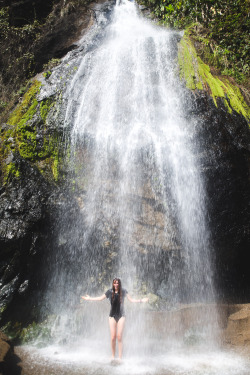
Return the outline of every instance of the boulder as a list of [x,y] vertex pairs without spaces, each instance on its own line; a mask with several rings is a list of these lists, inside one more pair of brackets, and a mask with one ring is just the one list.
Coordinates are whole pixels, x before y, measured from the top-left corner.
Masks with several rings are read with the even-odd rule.
[[225,343],[233,347],[241,347],[246,348],[250,351],[250,304],[245,304],[241,305],[235,305],[233,309],[238,311],[229,314],[228,321],[226,329],[224,333],[225,337]]
[[4,335],[1,331],[0,333],[0,374],[3,375],[21,375],[22,370],[20,366],[21,359],[20,361],[20,359],[15,353],[13,345],[6,335]]

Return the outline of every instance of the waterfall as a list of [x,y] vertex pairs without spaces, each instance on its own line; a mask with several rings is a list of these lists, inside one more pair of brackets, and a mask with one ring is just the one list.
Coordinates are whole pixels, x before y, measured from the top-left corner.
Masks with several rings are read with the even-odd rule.
[[[121,0],[112,11],[97,14],[97,23],[79,43],[78,49],[64,59],[63,65],[75,73],[68,80],[61,99],[66,105],[64,123],[65,129],[70,129],[71,157],[70,163],[75,189],[74,193],[79,207],[76,215],[69,212],[59,218],[61,231],[56,239],[62,251],[52,254],[50,286],[45,304],[56,316],[52,332],[58,346],[53,345],[34,352],[35,361],[42,362],[44,357],[54,370],[61,371],[61,363],[68,373],[110,374],[118,372],[105,365],[110,355],[109,333],[107,320],[109,309],[107,301],[78,303],[82,294],[101,295],[110,287],[114,276],[121,277],[123,285],[132,296],[149,295],[149,305],[126,304],[126,324],[124,342],[125,363],[119,373],[143,374],[220,375],[218,374],[247,375],[248,364],[230,353],[222,353],[218,348],[218,318],[215,288],[213,284],[213,254],[206,210],[206,190],[199,161],[200,146],[197,137],[198,120],[188,115],[187,91],[178,78],[177,44],[181,37],[180,33],[157,26],[140,16],[137,5],[127,0]],[[60,82],[60,73],[52,72],[50,94],[54,91],[53,82]],[[64,230],[71,233],[70,242],[64,237]]]
[[[101,295],[110,287],[113,276],[119,276],[125,288],[133,295],[143,295],[150,292],[152,302],[149,309],[175,310],[186,304],[196,304],[197,308],[184,331],[186,336],[198,335],[206,338],[206,342],[216,341],[217,319],[213,281],[212,252],[206,214],[206,194],[198,159],[197,121],[187,117],[185,89],[178,78],[177,43],[181,37],[180,33],[157,26],[140,16],[137,4],[124,0],[115,6],[111,15],[100,14],[96,25],[80,43],[71,66],[77,65],[74,76],[64,90],[63,98],[66,103],[65,128],[71,128],[71,164],[75,180],[75,194],[79,203],[80,211],[74,222],[70,241],[52,262],[57,267],[52,273],[51,289],[47,292],[53,313],[65,315],[56,321],[55,330],[61,340],[75,332],[97,339],[101,334],[108,339],[105,318],[108,314],[108,306],[101,304],[82,304],[80,311],[72,314],[72,306],[79,304],[80,294]],[[129,345],[132,351],[143,336],[149,318],[145,308],[136,312],[128,305],[126,309],[133,322],[127,332],[136,331],[138,340]],[[172,333],[181,328],[182,322],[162,322]],[[63,242],[63,231],[69,224],[69,217],[67,213],[62,219],[61,242]],[[148,340],[144,346],[145,352],[151,347]],[[174,334],[174,342],[179,343],[178,335]]]
[[197,158],[195,131],[197,124],[186,117],[183,88],[178,80],[176,53],[178,33],[155,26],[139,16],[137,8],[133,2],[123,1],[115,8],[111,21],[104,29],[101,43],[83,56],[79,68],[66,93],[68,104],[65,122],[73,128],[71,138],[75,165],[77,165],[78,182],[82,189],[82,217],[77,224],[81,239],[78,256],[83,262],[88,261],[88,265],[81,275],[87,280],[94,278],[100,286],[114,275],[120,275],[129,289],[134,288],[136,283],[143,283],[163,297],[173,301],[199,302],[214,300],[209,232],[206,221],[205,192]]

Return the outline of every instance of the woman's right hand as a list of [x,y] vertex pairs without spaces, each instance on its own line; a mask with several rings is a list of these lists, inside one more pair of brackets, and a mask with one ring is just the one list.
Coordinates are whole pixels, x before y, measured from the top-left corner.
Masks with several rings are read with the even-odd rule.
[[88,295],[84,296],[81,296],[82,299],[86,300],[90,300],[90,296]]

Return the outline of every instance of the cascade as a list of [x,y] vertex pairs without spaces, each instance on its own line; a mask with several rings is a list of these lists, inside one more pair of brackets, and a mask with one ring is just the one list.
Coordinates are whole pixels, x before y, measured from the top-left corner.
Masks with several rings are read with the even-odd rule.
[[[80,211],[74,226],[72,243],[63,254],[56,255],[56,264],[47,298],[51,310],[59,316],[54,325],[54,333],[59,343],[66,341],[75,349],[70,355],[71,361],[90,363],[93,370],[102,365],[91,362],[95,355],[102,360],[110,354],[107,319],[109,306],[103,302],[84,302],[72,312],[72,306],[79,304],[80,294],[100,295],[108,289],[114,276],[119,276],[130,294],[141,295],[148,293],[151,301],[148,306],[130,306],[126,302],[127,324],[125,335],[127,363],[123,369],[132,373],[197,374],[204,370],[203,374],[246,374],[244,365],[237,358],[218,352],[218,315],[216,307],[216,294],[213,282],[213,254],[206,211],[206,190],[197,156],[198,141],[196,131],[200,124],[186,115],[186,105],[185,90],[178,79],[177,68],[177,42],[181,37],[180,33],[156,26],[139,16],[136,4],[127,0],[122,0],[115,7],[110,17],[100,14],[97,29],[82,40],[89,47],[83,52],[80,44],[77,54],[78,68],[64,93],[64,100],[67,104],[64,125],[71,129],[71,164],[75,171]],[[67,360],[68,349],[59,348],[57,357],[60,361]],[[54,348],[43,348],[43,354],[53,358]],[[182,311],[189,311],[188,324],[184,327]],[[61,218],[62,226],[67,224],[68,216]],[[159,312],[159,300],[158,295],[164,303]],[[109,373],[108,369],[102,368],[101,373]],[[195,342],[195,354],[190,345]],[[210,363],[213,357],[214,365]]]
[[[172,301],[205,301],[214,300],[209,238],[205,215],[205,191],[196,158],[195,135],[196,124],[186,119],[181,87],[176,78],[176,53],[173,49],[174,39],[178,38],[178,34],[155,27],[138,16],[134,3],[125,1],[115,8],[112,22],[106,28],[101,45],[84,56],[80,66],[66,94],[68,101],[66,120],[72,126],[72,146],[79,177],[82,181],[82,218],[77,224],[81,238],[77,257],[83,261],[91,254],[87,268],[83,272],[86,281],[94,278],[97,284],[100,272],[105,281],[115,274],[120,275],[130,290],[135,281],[143,283]],[[104,254],[103,246],[115,243],[112,254]],[[165,273],[161,270],[162,256],[167,264]],[[179,258],[179,267],[175,265],[175,258]],[[111,259],[104,259],[111,255]]]

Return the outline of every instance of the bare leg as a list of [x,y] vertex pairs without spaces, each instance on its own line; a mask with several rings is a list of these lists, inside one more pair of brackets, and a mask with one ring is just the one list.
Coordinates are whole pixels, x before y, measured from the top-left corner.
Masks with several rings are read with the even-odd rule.
[[109,317],[109,323],[111,339],[111,345],[112,359],[116,358],[115,357],[116,341],[116,335],[117,323],[113,317]]
[[123,358],[122,357],[122,352],[123,346],[122,339],[123,331],[125,324],[125,317],[121,317],[118,322],[117,325],[117,337],[118,343],[119,355],[119,359]]

